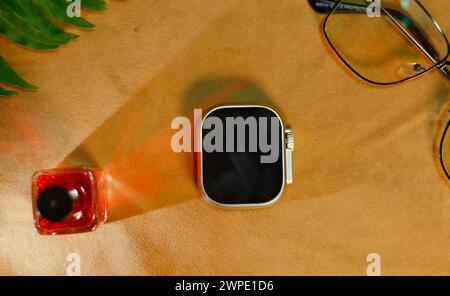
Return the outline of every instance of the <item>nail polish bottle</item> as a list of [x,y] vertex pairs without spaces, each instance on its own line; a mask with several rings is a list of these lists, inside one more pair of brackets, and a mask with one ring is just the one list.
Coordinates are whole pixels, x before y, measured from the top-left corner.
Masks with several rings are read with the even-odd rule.
[[107,205],[105,193],[104,178],[101,170],[90,168],[75,168],[73,169],[54,169],[42,171],[35,173],[32,179],[32,196],[33,212],[36,230],[43,235],[51,235],[75,233],[90,231],[94,230],[107,219]]

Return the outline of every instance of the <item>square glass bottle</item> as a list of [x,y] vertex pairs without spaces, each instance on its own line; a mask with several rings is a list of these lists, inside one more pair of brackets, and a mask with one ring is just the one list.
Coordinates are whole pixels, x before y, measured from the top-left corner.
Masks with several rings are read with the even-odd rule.
[[69,168],[67,169],[56,169],[46,170],[35,173],[32,179],[32,196],[33,212],[36,230],[43,235],[51,235],[83,232],[95,230],[99,225],[107,220],[107,203],[105,193],[106,193],[103,172],[94,168]]

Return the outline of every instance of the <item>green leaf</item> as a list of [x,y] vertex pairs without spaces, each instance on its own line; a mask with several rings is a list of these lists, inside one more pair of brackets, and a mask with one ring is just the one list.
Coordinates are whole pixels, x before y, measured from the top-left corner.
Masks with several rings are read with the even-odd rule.
[[8,65],[4,59],[0,56],[0,82],[8,84],[14,86],[20,87],[24,89],[31,90],[35,90],[38,88],[37,87],[30,84],[24,80]]
[[96,10],[101,11],[106,9],[107,7],[107,3],[103,0],[81,0],[81,3],[82,7],[93,10]]
[[34,4],[32,0],[4,0],[10,8],[12,8],[16,13],[22,17],[23,21],[40,32],[44,34],[49,38],[59,43],[64,44],[78,37],[78,35],[67,33],[62,29],[49,20],[47,16],[43,13],[39,7]]
[[0,88],[0,96],[11,96],[17,94],[17,91],[13,91],[5,89],[1,87]]
[[0,34],[13,41],[24,46],[40,50],[44,50],[57,48],[61,43],[56,42],[27,24],[19,14],[18,14],[11,8],[2,0],[0,3]]
[[48,13],[54,17],[58,19],[63,22],[77,26],[87,28],[93,28],[96,26],[90,23],[82,17],[72,17],[74,18],[69,17],[67,13],[67,9],[68,5],[62,1],[56,0],[33,0],[34,3],[38,5]]

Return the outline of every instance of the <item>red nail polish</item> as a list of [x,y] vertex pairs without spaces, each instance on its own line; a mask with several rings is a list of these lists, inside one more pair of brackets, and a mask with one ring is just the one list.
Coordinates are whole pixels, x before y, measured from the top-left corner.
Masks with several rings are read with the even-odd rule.
[[75,169],[54,169],[37,172],[33,177],[32,182],[32,194],[33,212],[36,230],[41,234],[46,235],[50,235],[74,233],[92,231],[100,224],[106,221],[107,217],[107,207],[105,193],[103,173],[99,170],[91,168],[77,168]]

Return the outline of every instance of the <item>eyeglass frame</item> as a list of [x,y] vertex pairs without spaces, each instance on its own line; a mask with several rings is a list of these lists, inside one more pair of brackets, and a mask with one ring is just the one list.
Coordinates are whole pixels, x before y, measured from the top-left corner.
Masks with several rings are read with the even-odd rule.
[[[327,31],[327,25],[330,18],[341,6],[343,3],[348,10],[344,12],[353,13],[363,12],[360,10],[363,9],[364,13],[367,13],[367,6],[350,3],[345,3],[345,0],[308,0],[313,9],[318,13],[327,14],[322,26],[322,29],[328,43],[339,58],[350,70],[360,78],[369,83],[377,85],[393,85],[408,81],[428,73],[433,70],[440,69],[445,76],[450,80],[450,70],[446,67],[450,65],[448,59],[450,56],[450,43],[445,33],[438,23],[427,9],[423,5],[419,0],[414,0],[424,11],[442,36],[447,46],[447,55],[438,62],[434,60],[431,53],[424,49],[422,45],[416,40],[396,21],[392,15],[394,11],[408,19],[409,19],[400,12],[393,9],[388,10],[382,6],[380,8],[396,25],[402,32],[406,34],[411,41],[435,64],[424,71],[398,81],[392,82],[377,82],[365,77],[352,67],[339,52],[334,45]],[[423,42],[428,42],[420,31],[416,34],[422,35]],[[432,51],[436,52],[430,43],[428,51]],[[325,5],[326,6],[319,6],[319,2]],[[412,21],[410,23],[414,25],[417,28]]]
[[[447,137],[450,137],[450,107],[444,111],[446,116],[447,122],[445,126],[445,121],[443,121],[443,129],[442,127],[443,132],[441,140],[439,142],[439,149],[438,147],[439,159],[440,165],[441,165],[447,178],[450,180],[450,167],[447,167],[444,162],[444,144],[446,140]],[[448,138],[447,141],[450,141]]]

